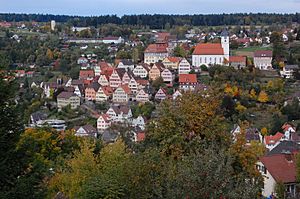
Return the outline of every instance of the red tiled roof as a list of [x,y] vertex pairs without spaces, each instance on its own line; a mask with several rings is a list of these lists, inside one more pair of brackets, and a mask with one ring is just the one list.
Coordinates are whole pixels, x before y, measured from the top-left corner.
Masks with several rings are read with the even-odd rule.
[[224,51],[221,44],[219,43],[200,43],[202,44],[198,44],[195,48],[194,53],[193,51],[193,55],[224,55]]
[[285,135],[279,132],[277,132],[274,136],[270,135],[271,136],[265,136],[265,141],[267,145],[272,144],[274,144],[278,142],[278,141]]
[[136,80],[138,84],[145,86],[149,84],[149,81],[144,79],[138,79]]
[[254,52],[254,57],[272,57],[272,51],[270,50],[259,50]]
[[109,86],[102,86],[102,89],[105,94],[105,95],[109,96],[112,95],[113,91],[113,88]]
[[130,94],[131,92],[131,91],[127,84],[119,86],[124,90],[126,94]]
[[231,56],[230,55],[229,60],[230,63],[235,62],[246,62],[246,57],[244,56]]
[[197,83],[197,78],[196,74],[180,74],[179,77],[179,83]]
[[137,142],[143,141],[145,138],[145,132],[141,132],[137,133]]
[[95,70],[80,70],[79,77],[84,79],[90,77],[94,77],[95,76],[94,71]]
[[277,182],[282,181],[280,182],[287,183],[291,183],[296,181],[296,169],[295,158],[294,154],[275,154],[277,155],[267,156],[261,157],[260,160],[264,165],[267,169],[268,171],[276,181]]
[[180,61],[182,59],[179,57],[168,57],[165,59],[167,59],[171,62],[175,63]]
[[103,118],[105,122],[109,122],[110,120],[110,116],[107,114],[102,114],[99,116]]
[[165,44],[152,44],[148,45],[148,46],[145,51],[145,53],[167,53],[167,45]]
[[290,127],[294,129],[295,131],[295,127],[294,127],[291,125],[287,123],[285,123],[282,127],[283,131],[287,131]]

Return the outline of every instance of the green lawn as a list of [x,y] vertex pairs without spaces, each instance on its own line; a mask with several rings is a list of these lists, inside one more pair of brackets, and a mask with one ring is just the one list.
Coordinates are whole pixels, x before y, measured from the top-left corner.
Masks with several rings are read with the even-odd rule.
[[272,47],[268,46],[268,47],[255,46],[251,46],[249,47],[244,48],[240,48],[233,50],[231,50],[232,54],[234,55],[238,55],[246,53],[246,54],[251,53],[257,50],[272,50]]

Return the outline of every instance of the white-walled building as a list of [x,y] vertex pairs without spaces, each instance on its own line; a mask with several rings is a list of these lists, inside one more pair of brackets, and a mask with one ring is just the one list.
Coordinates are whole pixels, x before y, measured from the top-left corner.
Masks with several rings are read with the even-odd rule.
[[228,33],[225,29],[221,34],[221,43],[201,43],[197,45],[193,53],[192,58],[192,65],[198,67],[202,66],[200,65],[205,65],[209,67],[211,65],[223,65],[227,62],[229,61],[229,38]]
[[191,66],[189,62],[184,58],[179,62],[178,69],[178,74],[189,74],[189,73],[191,70]]

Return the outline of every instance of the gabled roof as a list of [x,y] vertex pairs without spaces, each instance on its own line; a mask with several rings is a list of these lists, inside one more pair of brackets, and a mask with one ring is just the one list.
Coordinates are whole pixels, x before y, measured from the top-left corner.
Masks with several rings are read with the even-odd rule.
[[178,57],[167,57],[163,60],[167,59],[171,62],[175,63],[180,62],[182,58]]
[[116,68],[115,70],[121,79],[122,79],[124,75],[126,72],[127,71],[123,68]]
[[92,88],[93,89],[97,92],[99,90],[100,86],[101,85],[97,82],[93,82],[86,88]]
[[296,131],[296,128],[292,125],[286,122],[287,123],[284,123],[283,127],[282,125],[282,129],[285,133],[286,130],[287,132],[289,128],[293,128],[294,131]]
[[88,124],[86,125],[73,128],[77,131],[82,127],[85,131],[87,134],[95,134],[97,132],[96,128],[95,128],[91,125]]
[[110,123],[110,116],[107,114],[102,114],[98,117],[102,117],[104,120],[104,121],[108,123],[109,121]]
[[200,43],[202,44],[198,44],[195,48],[194,53],[193,51],[193,55],[224,55],[224,51],[221,44],[219,43]]
[[197,83],[197,78],[196,74],[180,74],[179,77],[179,83]]
[[254,52],[254,57],[272,57],[272,55],[273,55],[271,50],[259,50]]
[[275,147],[270,151],[267,153],[267,157],[268,156],[276,154],[293,153],[298,152],[300,150],[300,146],[297,142],[284,140],[285,141],[282,141]]
[[149,65],[146,63],[142,63],[141,65],[145,70],[149,72],[150,70],[150,65]]
[[127,84],[119,86],[124,90],[126,94],[130,94],[131,92],[131,91]]
[[156,62],[152,67],[151,69],[155,66],[162,72],[165,67],[163,63],[161,62]]
[[95,70],[80,70],[79,77],[81,78],[94,77],[95,76],[94,71]]
[[144,79],[138,79],[136,80],[138,84],[145,86],[149,85],[149,81]]
[[103,86],[98,89],[102,88],[103,91],[106,96],[108,96],[112,95],[113,91],[113,88],[109,86]]
[[114,111],[116,114],[120,114],[122,113],[127,115],[131,109],[130,108],[128,105],[114,105],[110,107],[114,110]]
[[296,182],[296,167],[295,158],[294,154],[276,154],[274,155],[261,157],[260,160],[266,168],[268,171],[276,181],[276,182],[291,183]]
[[265,143],[268,145],[277,143],[277,142],[285,135],[279,132],[277,132],[274,136],[270,135],[271,136],[265,136]]

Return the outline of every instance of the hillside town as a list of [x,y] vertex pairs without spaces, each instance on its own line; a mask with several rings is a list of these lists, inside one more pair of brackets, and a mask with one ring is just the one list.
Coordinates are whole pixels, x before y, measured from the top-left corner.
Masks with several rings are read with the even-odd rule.
[[[148,132],[152,125],[159,130],[164,103],[176,104],[183,100],[189,104],[189,95],[198,95],[203,99],[212,97],[220,99],[220,108],[228,126],[226,130],[234,143],[240,143],[241,139],[245,141],[244,148],[258,148],[262,150],[252,166],[261,176],[263,180],[261,198],[275,198],[278,184],[282,185],[286,198],[299,198],[299,164],[297,155],[300,149],[300,27],[297,23],[275,27],[254,26],[188,27],[184,26],[176,29],[148,29],[130,31],[110,24],[102,27],[84,26],[65,27],[65,24],[52,20],[48,22],[14,22],[0,21],[1,41],[0,45],[6,46],[7,52],[18,53],[13,47],[20,45],[19,50],[36,53],[17,55],[11,60],[6,59],[5,55],[0,57],[0,64],[7,64],[7,68],[0,68],[4,81],[17,83],[17,94],[14,98],[15,104],[27,104],[24,114],[26,130],[45,128],[51,128],[58,132],[72,131],[76,137],[85,137],[109,144],[117,143],[121,138],[137,145],[147,140]],[[213,124],[204,120],[208,125]],[[193,116],[198,117],[199,112]]]

